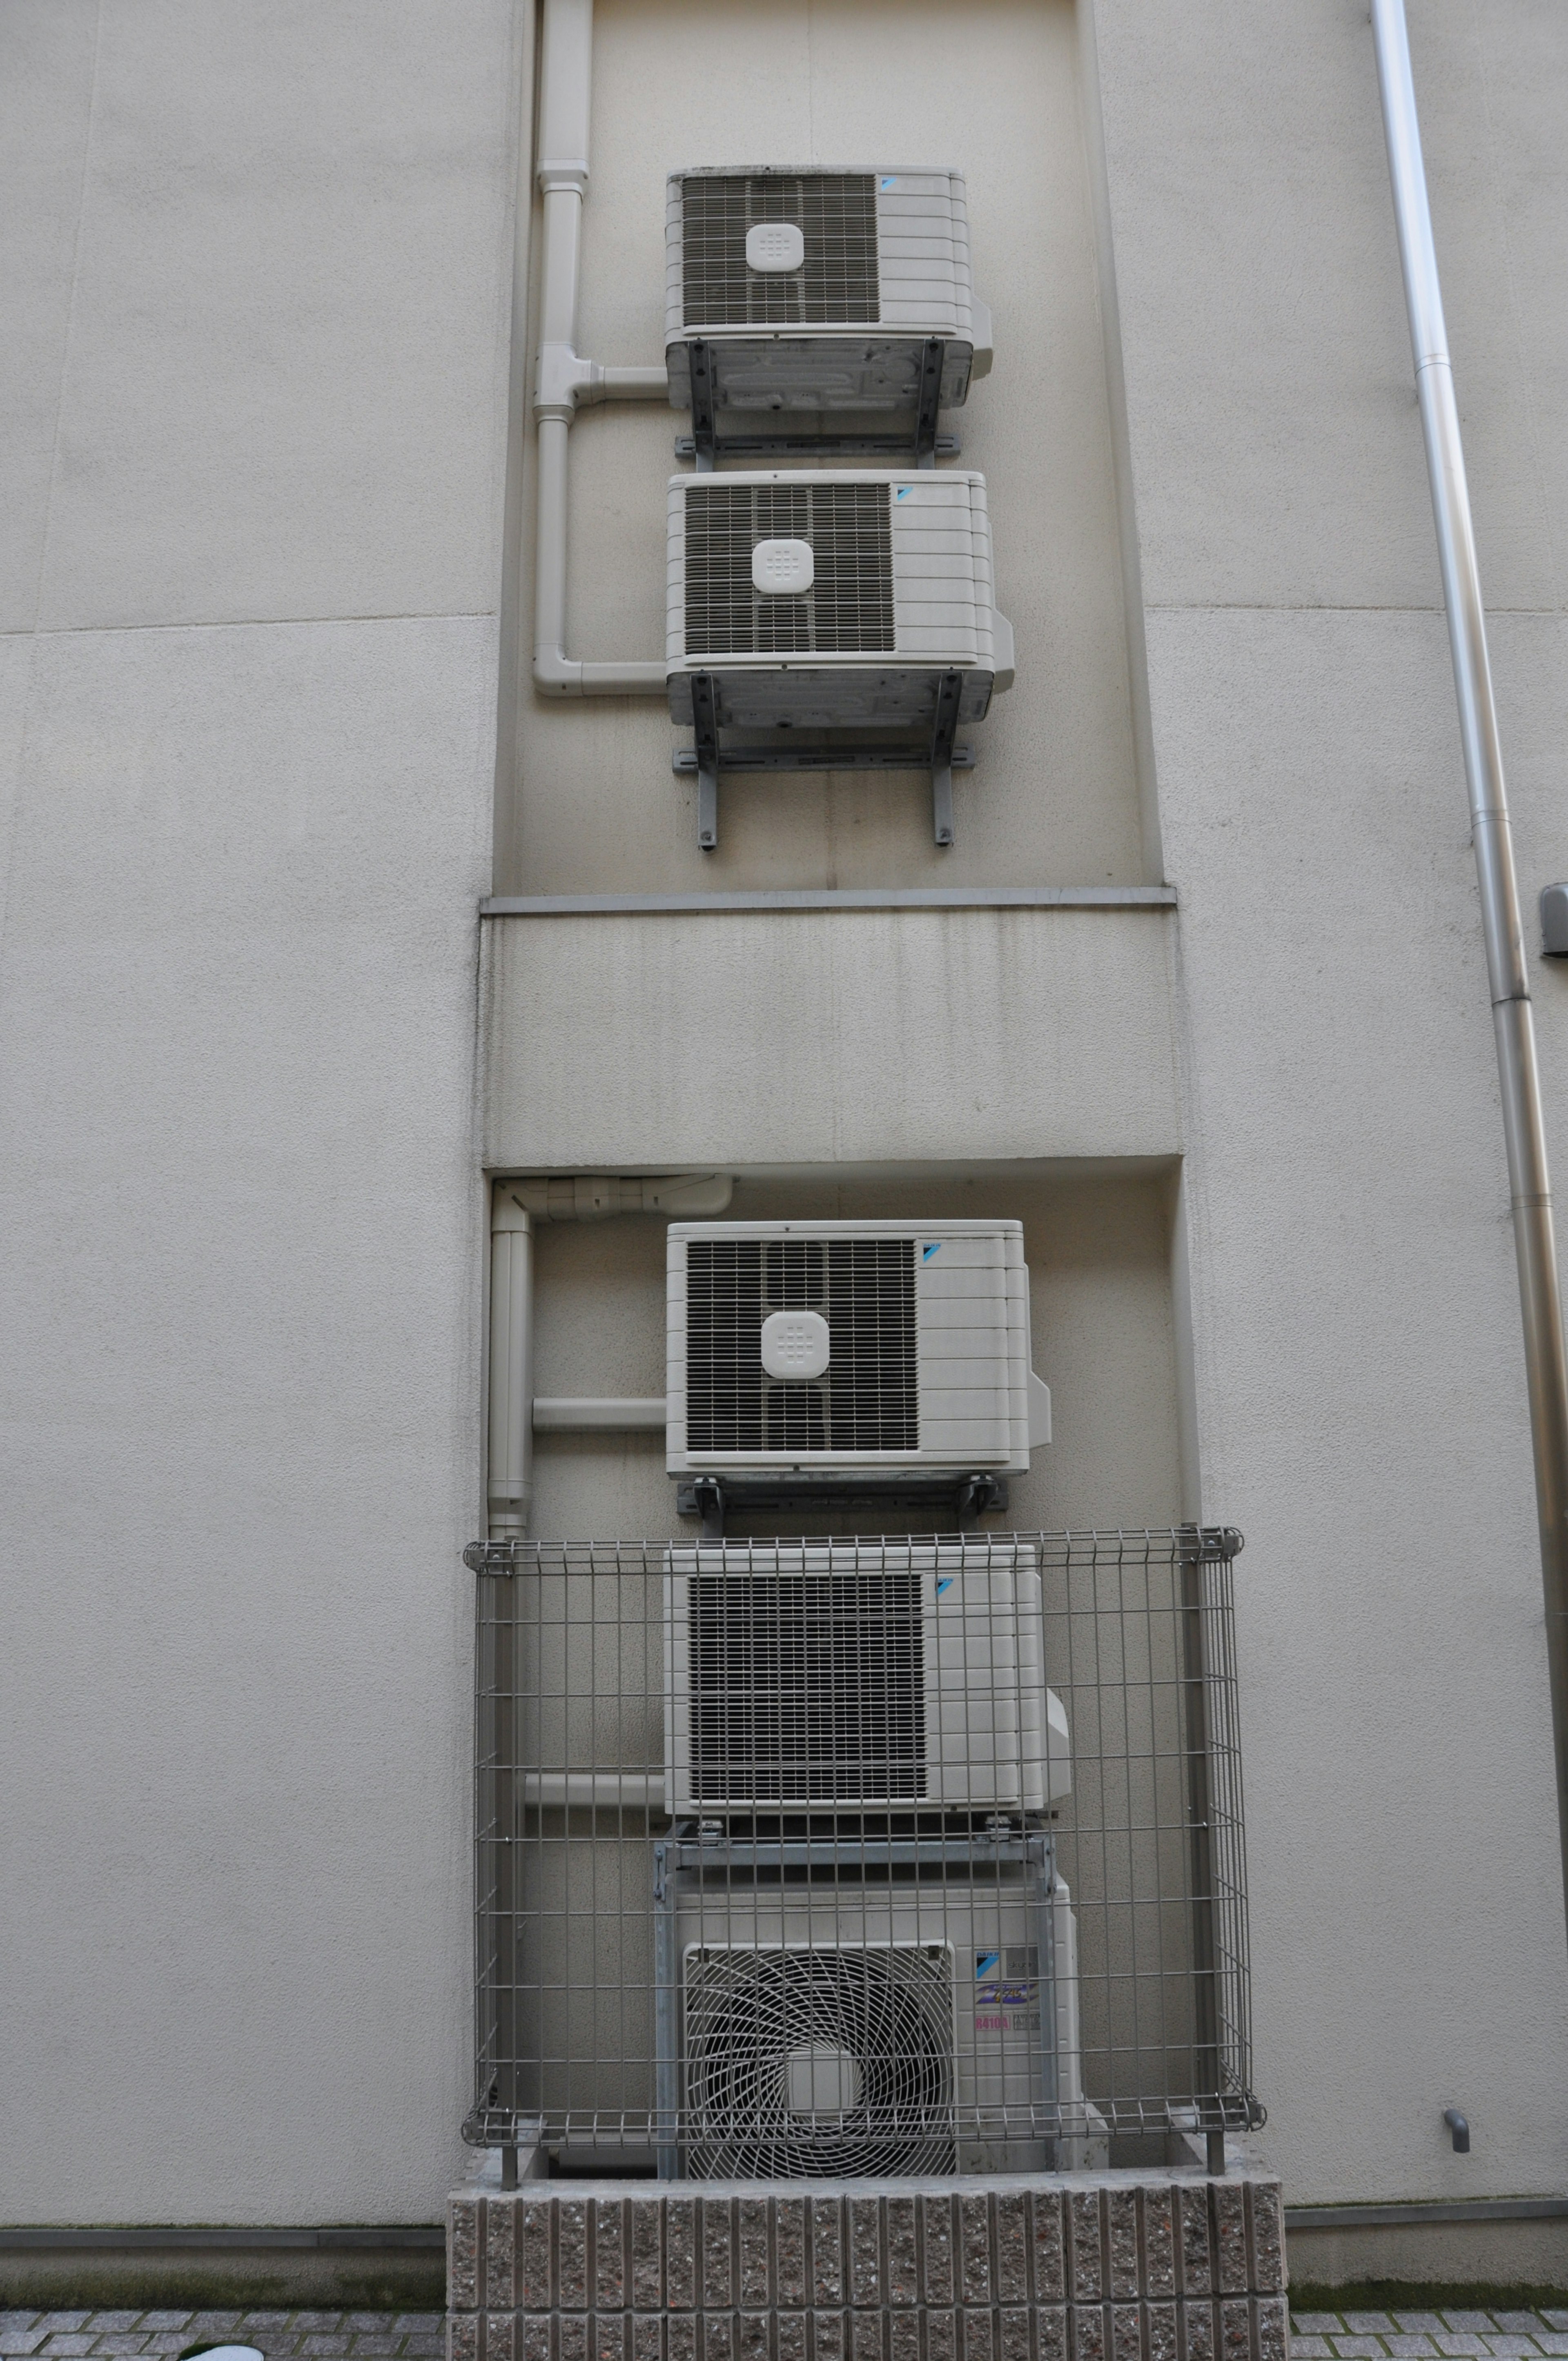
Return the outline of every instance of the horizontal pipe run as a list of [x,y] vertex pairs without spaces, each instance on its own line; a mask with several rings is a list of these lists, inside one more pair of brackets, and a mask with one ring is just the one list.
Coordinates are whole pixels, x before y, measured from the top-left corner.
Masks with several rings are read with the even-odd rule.
[[664,1398],[572,1399],[535,1397],[532,1406],[533,1432],[570,1432],[665,1430],[667,1407]]
[[517,1795],[522,1803],[543,1808],[628,1809],[663,1815],[664,1811],[664,1784],[662,1775],[639,1773],[535,1772],[524,1770],[514,1774]]
[[668,400],[668,370],[663,366],[647,368],[605,365],[602,373],[602,391],[604,400]]

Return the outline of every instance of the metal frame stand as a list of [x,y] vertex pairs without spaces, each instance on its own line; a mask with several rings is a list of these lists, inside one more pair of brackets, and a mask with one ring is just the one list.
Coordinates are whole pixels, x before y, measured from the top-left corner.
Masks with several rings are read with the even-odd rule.
[[700,673],[693,676],[692,686],[695,745],[693,763],[698,780],[697,812],[697,839],[700,851],[708,851],[718,848],[718,803],[719,760],[716,690],[711,674]]
[[843,457],[855,456],[897,461],[913,459],[918,469],[934,469],[937,458],[960,456],[961,444],[957,434],[938,432],[938,404],[947,348],[942,338],[928,338],[923,346],[912,435],[908,433],[827,435],[762,430],[718,436],[714,351],[708,339],[686,340],[693,434],[674,439],[675,456],[695,461],[696,473],[711,473],[719,459]]
[[952,772],[974,767],[973,747],[955,742],[963,683],[962,673],[950,671],[940,675],[934,727],[929,741],[870,741],[861,743],[791,742],[784,732],[779,742],[745,742],[724,747],[720,744],[716,683],[710,672],[691,675],[694,746],[675,750],[671,765],[675,775],[698,777],[697,840],[702,851],[718,848],[718,774],[870,770],[931,771],[934,840],[940,849],[950,848],[954,840]]
[[930,753],[932,785],[934,840],[938,848],[949,849],[954,841],[952,786],[956,735],[962,688],[962,675],[955,670],[944,674],[939,686]]
[[790,1471],[774,1477],[700,1476],[677,1482],[676,1507],[679,1516],[701,1520],[703,1541],[722,1541],[728,1515],[813,1512],[827,1508],[842,1510],[900,1509],[945,1510],[953,1514],[960,1531],[970,1530],[981,1516],[1005,1510],[1010,1501],[1007,1478],[985,1472],[862,1477],[849,1482],[836,1473]]
[[1054,1935],[1055,1839],[1050,1831],[1014,1820],[1004,1825],[977,1832],[907,1837],[847,1836],[758,1839],[731,1837],[721,1825],[677,1822],[669,1838],[653,1845],[653,1937],[655,1992],[655,2104],[658,2121],[657,2177],[662,2181],[682,2179],[680,2025],[680,1980],[676,1934],[676,1882],[680,1876],[722,1873],[729,1880],[795,1869],[868,1868],[937,1870],[989,1868],[1013,1862],[1033,1872],[1029,1907],[1035,1931],[1040,2022],[1036,2102],[1053,2126],[1044,2136],[1047,2169],[1054,2169],[1060,2130],[1056,1962]]

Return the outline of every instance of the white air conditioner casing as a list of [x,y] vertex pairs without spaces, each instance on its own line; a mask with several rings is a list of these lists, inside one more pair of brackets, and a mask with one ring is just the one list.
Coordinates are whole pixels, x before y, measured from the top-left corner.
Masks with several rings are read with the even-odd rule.
[[[1020,1222],[974,1219],[928,1222],[828,1220],[671,1224],[667,1250],[667,1466],[671,1475],[806,1470],[1025,1472],[1029,1467],[1031,1386],[1028,1279]],[[814,1311],[828,1328],[828,1360],[819,1376],[797,1380],[771,1374],[763,1361],[762,1327],[774,1312]]]
[[957,1538],[920,1541],[723,1543],[671,1548],[664,1558],[665,1802],[674,1818],[777,1811],[853,1812],[915,1806],[947,1811],[1045,1811],[1071,1792],[1070,1739],[1064,1709],[1046,1683],[1041,1578],[1035,1552],[1026,1543]]
[[[1037,2169],[1048,2163],[1047,2132],[1059,2120],[1058,2167],[1080,2168],[1101,2118],[1082,2097],[1074,1919],[1065,1883],[1044,1900],[1024,1871],[1000,1868],[964,1878],[688,1888],[676,1896],[687,2173],[696,2179],[904,2175]],[[1054,1956],[1055,2011],[1045,2008],[1040,1944],[1047,1912]]]
[[[1013,685],[1012,628],[994,608],[991,528],[983,478],[973,472],[870,469],[817,473],[780,470],[674,477],[668,484],[666,672],[671,718],[688,726],[693,719],[691,675],[706,673],[715,682],[718,727],[789,727],[801,733],[847,727],[910,729],[933,723],[942,676],[959,675],[960,722],[982,719],[993,691]],[[789,549],[809,554],[791,570]],[[770,572],[782,587],[761,587]]]
[[916,409],[927,345],[939,344],[939,405],[956,407],[992,365],[990,313],[972,293],[964,176],[944,168],[827,169],[814,166],[708,169],[673,173],[666,183],[666,354],[672,405],[691,406],[690,346],[698,341],[710,347],[716,406],[737,412],[855,418]]

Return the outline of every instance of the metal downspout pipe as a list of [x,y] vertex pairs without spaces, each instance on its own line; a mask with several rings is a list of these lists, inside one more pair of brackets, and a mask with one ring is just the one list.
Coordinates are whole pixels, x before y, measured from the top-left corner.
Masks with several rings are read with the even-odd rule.
[[1475,547],[1422,157],[1403,0],[1372,0],[1387,145],[1442,580],[1468,789],[1499,1071],[1520,1298],[1538,1509],[1564,1893],[1568,1904],[1568,1375],[1531,1007]]

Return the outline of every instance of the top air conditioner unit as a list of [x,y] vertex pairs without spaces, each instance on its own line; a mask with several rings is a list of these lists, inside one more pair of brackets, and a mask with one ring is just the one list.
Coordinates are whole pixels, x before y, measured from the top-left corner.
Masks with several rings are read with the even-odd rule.
[[990,313],[972,292],[963,175],[942,168],[822,169],[752,167],[689,170],[669,177],[666,217],[666,354],[672,405],[693,410],[696,447],[712,451],[716,419],[726,419],[725,449],[789,449],[788,428],[813,430],[807,444],[836,425],[851,434],[840,448],[886,447],[862,438],[868,424],[902,427],[893,439],[931,452],[938,408],[959,406],[992,361]]
[[1028,1283],[1020,1222],[971,1220],[929,1222],[822,1220],[672,1224],[668,1232],[666,1446],[671,1475],[788,1470],[1026,1472],[1031,1443],[1049,1442],[1049,1392],[1030,1372]]

